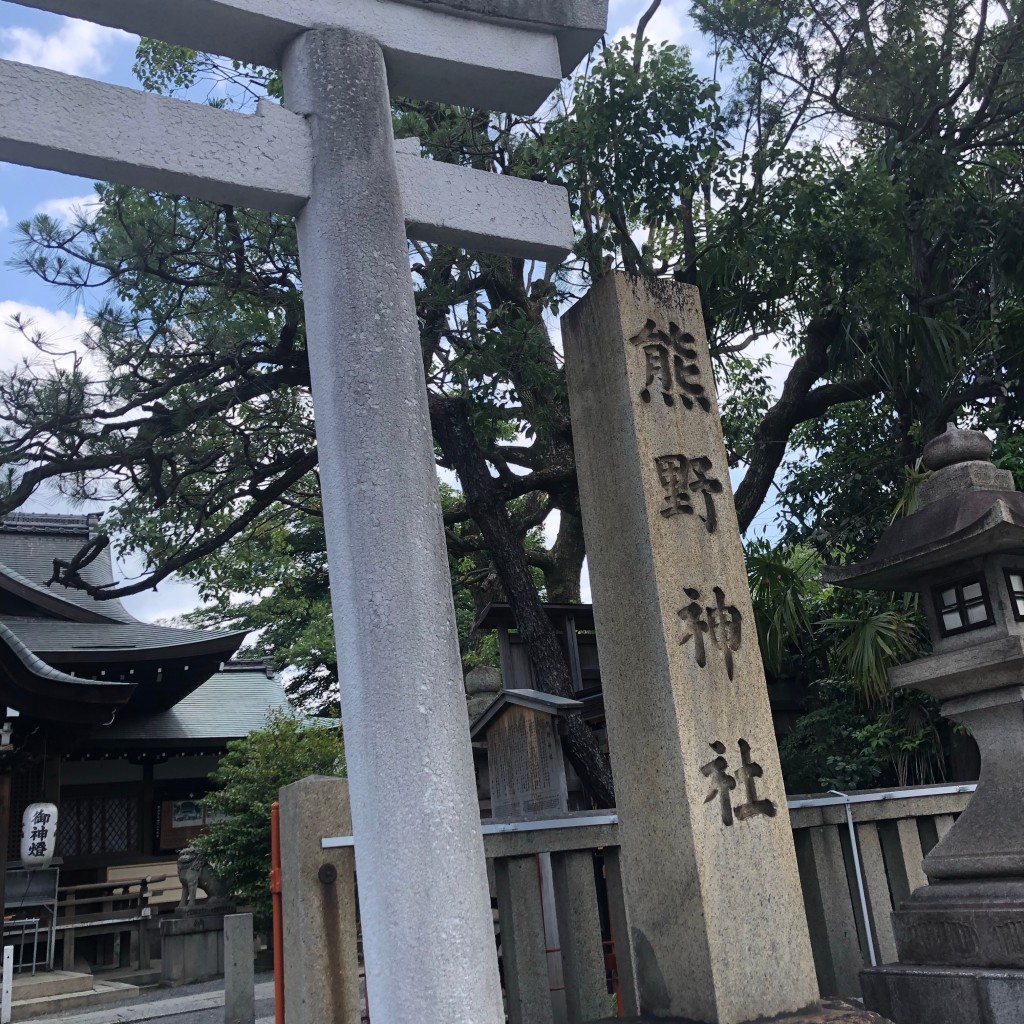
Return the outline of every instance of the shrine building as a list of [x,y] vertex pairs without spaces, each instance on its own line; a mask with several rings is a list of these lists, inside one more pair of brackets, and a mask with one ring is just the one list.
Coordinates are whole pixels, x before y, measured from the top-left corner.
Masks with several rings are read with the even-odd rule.
[[28,804],[42,800],[59,806],[56,849],[62,887],[155,873],[160,865],[173,879],[175,855],[204,828],[204,812],[197,802],[209,788],[208,776],[231,740],[264,726],[268,710],[288,708],[283,687],[264,661],[233,660],[246,632],[189,629],[150,624],[134,618],[117,599],[102,600],[59,583],[59,570],[73,564],[83,582],[95,588],[113,585],[110,549],[97,533],[98,515],[17,514],[0,519],[0,710],[6,709],[0,748],[0,789],[10,785],[8,832],[1,851],[12,868],[18,865],[21,816]]

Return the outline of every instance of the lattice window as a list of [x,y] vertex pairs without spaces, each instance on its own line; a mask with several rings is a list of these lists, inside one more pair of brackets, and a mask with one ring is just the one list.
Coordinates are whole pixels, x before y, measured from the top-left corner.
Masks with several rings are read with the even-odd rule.
[[992,624],[994,620],[984,580],[978,578],[964,580],[949,584],[934,591],[936,608],[942,635],[949,636],[984,627]]
[[1016,621],[1024,621],[1024,571],[1017,569],[1004,569],[1008,590],[1010,595],[1013,614]]
[[59,814],[56,853],[66,858],[76,858],[90,855],[136,853],[142,853],[141,802],[137,797],[105,796],[101,797],[74,797],[62,799]]

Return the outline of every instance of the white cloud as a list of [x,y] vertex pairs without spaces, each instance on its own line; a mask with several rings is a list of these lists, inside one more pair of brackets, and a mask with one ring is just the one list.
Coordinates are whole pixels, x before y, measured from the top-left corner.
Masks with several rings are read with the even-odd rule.
[[[682,0],[663,0],[662,4],[648,25],[645,34],[648,39],[654,42],[666,41],[682,45],[694,45],[697,41],[696,31],[686,12],[686,7]],[[650,6],[650,0],[612,0],[609,17],[609,27],[611,34],[617,38],[635,32],[639,21]]]
[[49,199],[37,205],[33,210],[33,214],[43,214],[60,221],[69,222],[75,221],[79,215],[91,213],[98,206],[96,193],[92,193],[88,195]]
[[67,352],[79,349],[81,340],[90,325],[83,311],[55,311],[10,300],[0,301],[0,370],[7,370],[26,359],[36,363],[43,363],[54,358],[40,352],[10,323],[16,315],[20,315],[23,322],[30,321],[30,333],[36,331],[41,332],[56,351]]
[[1,230],[7,227],[9,222],[9,219],[7,211],[4,207],[0,206],[0,230]]
[[119,30],[69,18],[62,18],[54,31],[45,33],[36,29],[18,26],[0,28],[0,56],[7,59],[77,75],[102,75],[110,70],[115,50],[135,37]]

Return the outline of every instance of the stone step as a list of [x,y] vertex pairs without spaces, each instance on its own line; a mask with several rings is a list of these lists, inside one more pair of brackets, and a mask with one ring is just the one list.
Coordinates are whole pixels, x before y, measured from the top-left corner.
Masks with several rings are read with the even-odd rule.
[[34,974],[16,973],[13,980],[13,997],[14,1001],[87,991],[93,991],[93,975],[85,973],[54,970]]
[[80,991],[38,998],[20,999],[12,1002],[12,1022],[25,1020],[62,1013],[67,1010],[100,1005],[119,1000],[129,999],[139,991],[138,986],[116,982],[95,981],[92,989],[88,991]]
[[156,961],[155,965],[148,968],[121,968],[108,972],[104,971],[96,975],[96,980],[107,982],[116,982],[133,985],[140,988],[154,987],[162,982],[162,975],[159,961]]

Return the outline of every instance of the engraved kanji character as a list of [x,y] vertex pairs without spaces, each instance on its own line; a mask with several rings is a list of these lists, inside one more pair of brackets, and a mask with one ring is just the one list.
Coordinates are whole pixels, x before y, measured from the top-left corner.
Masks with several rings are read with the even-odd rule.
[[713,590],[716,601],[715,606],[707,608],[711,639],[715,646],[724,653],[728,676],[732,680],[734,672],[733,653],[740,650],[742,643],[742,615],[735,606],[726,605],[724,591],[716,586]]
[[661,330],[654,320],[647,320],[644,329],[630,339],[631,343],[642,347],[645,359],[646,379],[640,394],[643,401],[648,403],[652,400],[651,385],[658,382],[664,404],[673,407],[677,396],[685,408],[692,409],[695,403],[705,411],[710,411],[711,405],[704,386],[695,379],[700,375],[696,340],[672,321],[667,331]]
[[703,456],[692,459],[681,454],[656,457],[655,464],[659,479],[665,493],[665,503],[661,510],[661,516],[668,517],[680,514],[690,514],[694,512],[692,495],[703,494],[706,514],[700,517],[707,527],[708,532],[715,532],[717,525],[713,496],[723,491],[722,483],[708,472],[713,468],[710,458]]
[[45,828],[32,828],[30,835],[30,840],[45,840],[48,835],[48,830]]
[[35,811],[32,820],[32,824],[37,825],[45,825],[50,821],[51,815],[47,812],[40,809]]
[[712,787],[704,801],[705,805],[718,798],[723,822],[726,826],[731,826],[733,822],[733,812],[730,793],[737,787],[737,780],[725,770],[729,767],[724,755],[726,748],[721,742],[715,741],[709,745],[717,755],[714,759],[701,767],[701,773],[711,780]]
[[28,850],[28,855],[31,857],[45,857],[47,853],[46,842],[38,842],[31,843]]
[[685,588],[685,595],[692,600],[677,613],[685,625],[684,633],[680,640],[680,644],[685,644],[693,638],[694,644],[695,659],[699,667],[703,668],[706,664],[706,648],[704,636],[709,632],[710,627],[705,618],[705,608],[699,603],[700,591],[693,588]]
[[724,485],[716,478],[707,475],[712,468],[712,463],[710,458],[704,456],[689,460],[689,468],[694,477],[688,488],[694,494],[703,494],[706,513],[702,518],[709,533],[713,533],[717,528],[717,518],[713,499],[714,495],[722,493]]
[[726,604],[724,591],[716,586],[713,590],[716,603],[710,607],[701,603],[701,591],[695,588],[686,588],[684,592],[691,602],[676,613],[686,626],[679,643],[684,644],[693,638],[696,663],[702,668],[706,666],[708,643],[705,639],[706,634],[712,646],[723,653],[728,676],[732,680],[734,673],[734,663],[733,654],[742,648],[742,616],[737,607]]
[[668,517],[680,514],[692,514],[694,510],[692,504],[690,490],[690,460],[680,454],[667,456],[656,457],[655,462],[659,479],[665,492],[665,503],[661,510],[661,516]]
[[776,816],[776,806],[770,799],[757,799],[756,780],[764,775],[760,765],[751,759],[751,749],[746,740],[740,739],[738,743],[741,754],[742,767],[736,770],[736,776],[741,781],[746,798],[745,802],[736,806],[735,813],[738,820],[743,821],[757,815],[772,817]]

